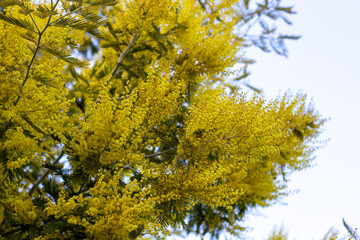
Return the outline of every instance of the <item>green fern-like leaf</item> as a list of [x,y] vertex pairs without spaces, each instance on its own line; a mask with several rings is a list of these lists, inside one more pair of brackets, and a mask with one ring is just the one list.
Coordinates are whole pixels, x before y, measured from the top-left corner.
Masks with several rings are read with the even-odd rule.
[[82,0],[66,0],[67,2],[71,2],[82,3],[84,1]]
[[80,74],[78,74],[73,66],[69,65],[68,68],[68,70],[73,78],[77,80],[78,79],[78,75]]
[[107,65],[105,65],[104,68],[103,67],[100,71],[96,72],[96,76],[99,80],[100,79],[106,76],[111,73],[112,69]]
[[96,25],[100,25],[104,23],[106,20],[106,19],[98,15],[86,10],[82,10],[77,13],[82,16],[88,21],[95,23]]
[[34,36],[33,32],[29,31],[25,32],[27,33],[22,33],[18,34],[21,35],[19,36],[31,42],[36,43],[37,43],[37,39],[36,36]]
[[42,166],[47,169],[51,170],[55,172],[60,170],[61,169],[61,165],[59,164],[54,164],[49,162],[45,162]]
[[69,17],[67,18],[61,18],[52,23],[51,26],[64,27],[69,27],[80,30],[84,30],[94,36],[99,37],[100,37],[100,34],[97,28],[99,26],[98,25],[91,22],[90,22]]
[[76,58],[72,57],[64,52],[64,51],[48,44],[45,44],[41,46],[41,49],[47,52],[64,61],[79,67],[84,67],[88,65],[88,62],[80,60]]
[[91,29],[88,29],[87,32],[92,35],[101,39],[103,38],[103,35],[99,33],[101,32],[97,31],[99,30],[95,28]]
[[51,25],[53,26],[62,27],[69,27],[81,30],[93,28],[97,28],[96,27],[95,25],[82,20],[73,18],[72,17],[68,17],[66,18],[60,18],[52,23]]
[[43,187],[44,191],[48,194],[55,200],[57,200],[59,198],[60,188],[60,184],[55,181],[54,179],[50,178],[43,181]]
[[53,79],[52,78],[37,74],[31,77],[38,82],[39,82],[48,87],[52,87],[54,88],[57,86],[52,83]]
[[31,51],[34,55],[35,54],[36,48],[34,45],[35,44],[29,43],[27,43],[27,46]]
[[54,232],[56,230],[61,230],[67,227],[68,225],[67,221],[65,220],[59,219],[55,219],[53,220],[45,223],[43,230],[42,228],[42,233],[45,234]]
[[20,0],[1,0],[0,3],[0,7],[7,7],[16,5],[22,7],[20,8],[25,8],[25,7],[22,1]]
[[101,5],[104,6],[113,6],[119,3],[119,1],[117,0],[88,0],[85,2],[93,6]]
[[33,23],[25,19],[18,19],[12,16],[9,16],[5,14],[1,13],[0,14],[0,20],[2,20],[11,24],[25,29],[31,31],[36,32],[35,25],[34,27]]
[[45,4],[41,4],[39,5],[38,5],[36,10],[38,10],[33,13],[33,14],[43,19],[49,17],[51,15],[51,11]]

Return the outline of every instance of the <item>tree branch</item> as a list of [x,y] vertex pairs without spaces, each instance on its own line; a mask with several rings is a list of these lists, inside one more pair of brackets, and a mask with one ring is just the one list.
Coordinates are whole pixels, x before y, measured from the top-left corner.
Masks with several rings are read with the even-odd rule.
[[155,154],[145,155],[142,157],[147,158],[158,156],[163,155],[167,153],[176,150],[173,148],[166,150],[162,152],[154,153]]
[[36,131],[44,135],[44,136],[48,136],[52,138],[52,139],[56,141],[61,142],[61,140],[57,137],[55,137],[55,136],[51,134],[52,135],[48,135],[42,130],[38,127],[32,122],[31,121],[30,119],[23,115],[21,115],[21,118],[25,121]]
[[[48,176],[51,171],[52,170],[48,169],[33,185],[29,192],[30,197],[32,194],[41,182]],[[64,153],[64,149],[62,149],[58,157],[55,159],[54,164],[58,163],[63,156],[65,152]]]
[[[47,23],[44,28],[41,32],[39,31],[38,33],[39,37],[38,38],[37,45],[32,58],[29,64],[27,69],[26,74],[22,83],[21,88],[25,85],[29,77],[30,71],[35,59],[38,52],[40,48],[40,45],[42,37],[43,34],[48,27],[52,17],[52,14],[50,14]],[[14,106],[16,106],[19,101],[21,97],[21,95],[20,94],[16,100],[15,99]],[[53,9],[50,9],[53,11],[56,7],[58,3],[61,0],[57,0],[57,1],[55,4]],[[33,19],[31,15],[30,15],[32,19]],[[40,30],[38,28],[36,29]],[[35,25],[37,28],[36,24]]]
[[140,35],[141,34],[137,32],[135,33],[134,33],[130,42],[124,51],[121,53],[116,65],[113,70],[111,74],[111,75],[110,79],[106,81],[105,86],[107,86],[111,81],[114,77],[115,76],[118,69],[121,65],[122,62],[127,55],[130,51],[131,49],[135,44]]
[[29,13],[29,15],[35,26],[38,32],[39,34],[40,32],[40,31],[34,19],[35,18],[33,18],[31,13]]
[[134,172],[138,173],[140,172],[130,166],[130,164],[128,164],[123,167],[125,169],[129,169]]

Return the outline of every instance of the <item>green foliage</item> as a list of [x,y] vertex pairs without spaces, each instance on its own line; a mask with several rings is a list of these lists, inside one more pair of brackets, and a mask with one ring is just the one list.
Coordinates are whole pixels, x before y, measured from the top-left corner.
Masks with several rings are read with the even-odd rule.
[[34,32],[36,32],[36,29],[34,25],[31,21],[24,19],[19,19],[12,16],[8,16],[8,15],[4,13],[0,13],[0,20],[2,20],[14,25],[25,29]]
[[43,44],[41,47],[41,49],[63,60],[64,61],[69,63],[75,66],[82,67],[84,67],[88,65],[88,62],[79,60],[79,59],[73,57],[72,58],[70,54],[66,54],[66,53],[64,50],[56,48],[56,46],[53,46],[49,44]]
[[[253,46],[287,56],[284,39],[298,39],[297,36],[277,34],[263,18],[282,19],[289,24],[286,15],[294,13],[291,7],[283,7],[279,1],[231,1],[125,0],[121,2],[110,0],[51,0],[41,4],[33,1],[5,0],[0,6],[6,8],[0,15],[1,64],[0,73],[0,235],[5,238],[19,239],[136,239],[146,234],[156,238],[163,234],[169,234],[169,227],[182,227],[186,233],[207,234],[217,239],[224,231],[239,237],[245,229],[242,222],[249,209],[259,206],[268,206],[286,194],[286,173],[307,168],[315,149],[314,140],[320,133],[324,122],[314,110],[308,107],[305,96],[287,94],[281,98],[267,101],[259,95],[249,98],[237,90],[238,86],[231,81],[242,81],[249,76],[246,66],[255,62],[238,56],[241,49]],[[230,70],[237,63],[245,64],[239,77]],[[257,25],[263,29],[259,36],[250,35],[252,27]],[[259,94],[260,89],[244,83],[249,88]]]

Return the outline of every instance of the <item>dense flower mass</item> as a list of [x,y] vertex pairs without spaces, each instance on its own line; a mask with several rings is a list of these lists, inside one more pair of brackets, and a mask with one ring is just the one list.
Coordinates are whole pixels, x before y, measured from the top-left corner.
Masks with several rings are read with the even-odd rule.
[[286,94],[274,100],[266,100],[259,95],[249,96],[233,89],[235,85],[225,80],[233,74],[231,67],[242,59],[238,54],[242,47],[242,41],[235,30],[242,18],[236,10],[240,1],[150,0],[54,0],[41,2],[28,0],[1,0],[0,28],[0,238],[20,239],[118,239],[163,238],[170,234],[169,225],[201,233],[200,229],[225,230],[235,235],[242,229],[239,224],[247,208],[267,205],[286,193],[282,177],[287,172],[304,169],[310,165],[315,140],[323,123],[318,114],[306,104],[306,96]]

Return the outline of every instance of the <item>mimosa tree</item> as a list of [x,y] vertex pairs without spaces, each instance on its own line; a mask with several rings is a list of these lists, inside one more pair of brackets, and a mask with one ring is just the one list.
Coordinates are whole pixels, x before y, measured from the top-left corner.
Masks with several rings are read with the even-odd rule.
[[[261,43],[249,37],[245,29],[264,14],[276,18],[292,12],[291,8],[281,7],[279,1],[266,1],[250,11],[250,1],[140,0],[54,0],[41,2],[25,0],[1,0],[3,11],[0,15],[0,196],[0,236],[10,239],[138,239],[144,237],[161,237],[171,234],[167,226],[182,227],[189,232],[218,234],[224,230],[237,236],[241,230],[241,219],[250,207],[268,205],[286,193],[285,173],[301,170],[310,165],[315,140],[324,122],[305,100],[305,96],[288,94],[273,100],[265,100],[259,95],[247,96],[239,90],[231,79],[239,79],[245,74],[232,68],[236,63],[248,63],[240,51],[252,41],[256,45]],[[262,42],[270,44],[284,56],[282,39],[297,37],[279,35]],[[275,30],[267,29],[262,36],[271,36]]]

